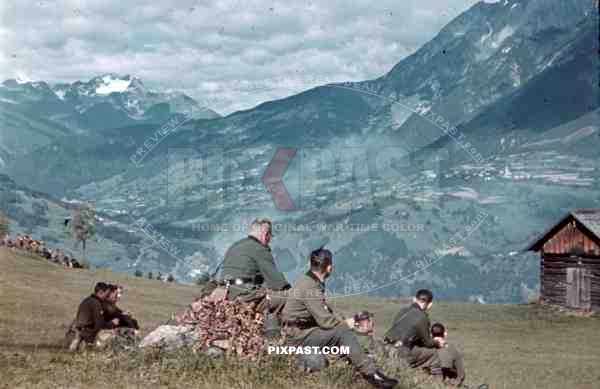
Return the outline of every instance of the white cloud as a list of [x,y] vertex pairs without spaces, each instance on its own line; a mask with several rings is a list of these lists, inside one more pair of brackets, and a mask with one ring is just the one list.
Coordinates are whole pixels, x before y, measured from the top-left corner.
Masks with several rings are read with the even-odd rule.
[[[36,80],[59,81],[86,80],[103,73],[131,74],[139,77],[148,85],[155,88],[181,90],[198,99],[229,88],[235,80],[251,82],[296,74],[322,75],[337,79],[362,80],[376,78],[434,36],[446,23],[473,4],[476,0],[383,0],[376,2],[357,0],[350,2],[340,0],[288,2],[282,0],[246,2],[240,0],[208,1],[183,1],[148,4],[146,0],[81,0],[47,1],[20,0],[1,5],[0,54],[0,79],[13,78],[21,71]],[[238,109],[246,109],[266,100],[285,97],[295,91],[282,88],[248,95],[233,102],[220,111],[226,113]]]

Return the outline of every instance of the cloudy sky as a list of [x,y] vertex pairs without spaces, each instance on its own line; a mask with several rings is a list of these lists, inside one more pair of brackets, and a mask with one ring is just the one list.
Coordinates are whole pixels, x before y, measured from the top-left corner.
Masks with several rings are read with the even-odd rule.
[[[240,83],[296,75],[319,75],[336,80],[365,80],[381,76],[395,64],[429,40],[450,20],[474,4],[476,0],[403,0],[253,1],[235,0],[211,1],[185,0],[152,2],[147,0],[73,0],[67,1],[3,0],[0,5],[2,22],[0,26],[0,79],[23,77],[51,82],[85,80],[104,73],[130,74],[138,77],[150,88],[164,90],[181,90],[197,100],[234,87]],[[247,95],[217,109],[220,113],[249,108],[261,102],[286,96],[298,90],[280,88]]]

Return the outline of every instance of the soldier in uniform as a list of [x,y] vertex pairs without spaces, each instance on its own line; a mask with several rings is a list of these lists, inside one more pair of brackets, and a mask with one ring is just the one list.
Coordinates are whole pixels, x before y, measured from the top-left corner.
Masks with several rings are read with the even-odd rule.
[[122,311],[117,305],[117,304],[121,297],[122,291],[122,287],[115,285],[109,285],[110,291],[103,302],[104,317],[107,325],[107,329],[122,328],[129,328],[133,330],[132,333],[137,334],[139,329],[139,325],[137,321],[128,314]]
[[361,311],[354,314],[353,318],[354,320],[354,332],[357,333],[359,342],[367,354],[374,359],[378,356],[385,357],[390,357],[389,348],[385,343],[382,338],[376,337],[374,335],[374,327],[375,325],[372,313],[365,311]]
[[440,323],[434,323],[431,328],[431,334],[434,339],[439,339],[440,345],[438,352],[443,375],[445,382],[453,386],[460,386],[464,383],[465,375],[464,364],[462,355],[456,347],[446,342],[447,332],[444,326]]
[[247,237],[236,242],[226,251],[222,267],[222,277],[228,285],[227,299],[232,300],[237,299],[242,302],[256,302],[260,310],[267,310],[271,313],[279,313],[285,303],[285,299],[272,292],[281,291],[289,289],[290,285],[283,274],[277,268],[269,244],[272,237],[272,222],[267,219],[257,219],[252,223],[250,233]]
[[433,303],[433,295],[431,291],[424,289],[420,289],[413,300],[413,304],[401,310],[394,319],[391,327],[384,336],[384,341],[389,345],[397,349],[399,357],[407,362],[410,367],[415,368],[423,368],[428,369],[435,378],[442,381],[442,372],[439,358],[437,353],[437,349],[440,345],[440,341],[432,338],[430,332],[430,323],[427,312],[431,307]]
[[93,294],[83,300],[79,306],[76,317],[69,330],[66,336],[66,343],[70,351],[77,351],[82,341],[88,344],[95,344],[97,335],[106,325],[104,318],[103,308],[102,303],[109,292],[109,285],[103,282],[98,282],[95,287]]
[[291,290],[287,291],[289,298],[282,311],[282,316],[284,327],[284,332],[290,345],[297,346],[327,347],[338,346],[344,346],[349,348],[349,359],[352,364],[372,386],[382,388],[392,388],[397,385],[398,381],[387,377],[376,367],[373,360],[366,355],[352,330],[354,323],[353,318],[344,320],[336,316],[325,300],[325,287],[324,283],[333,270],[333,254],[328,250],[321,248],[312,252],[310,258],[310,270],[299,278]]

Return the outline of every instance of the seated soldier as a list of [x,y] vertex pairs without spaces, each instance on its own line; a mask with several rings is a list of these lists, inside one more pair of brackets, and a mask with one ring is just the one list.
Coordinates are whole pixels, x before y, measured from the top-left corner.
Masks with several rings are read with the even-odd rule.
[[98,282],[94,289],[94,293],[83,300],[79,306],[75,319],[66,335],[66,339],[67,345],[70,351],[75,351],[79,349],[81,342],[88,344],[95,344],[98,333],[106,326],[103,313],[102,302],[106,297],[109,291],[109,286],[103,282]]
[[420,289],[416,294],[412,305],[404,308],[397,314],[393,321],[392,326],[384,336],[384,341],[390,346],[396,349],[399,360],[407,363],[409,367],[426,369],[439,381],[443,380],[437,349],[439,346],[439,340],[435,340],[431,337],[430,330],[430,323],[427,312],[433,304],[433,295],[431,291],[424,289]]
[[72,267],[75,268],[82,268],[82,266],[77,259],[73,257],[72,259],[71,257]]
[[22,249],[24,246],[23,236],[17,235],[16,240],[16,247],[20,249]]
[[109,292],[103,303],[105,326],[106,329],[126,328],[134,329],[133,334],[138,334],[139,326],[137,320],[133,319],[131,316],[124,312],[116,305],[122,296],[122,287],[115,285],[109,285]]
[[354,314],[353,318],[354,320],[354,331],[357,335],[359,342],[367,354],[373,359],[377,356],[386,357],[388,356],[386,346],[383,339],[374,337],[374,324],[373,315],[369,312],[365,311],[361,311]]
[[45,247],[42,249],[41,256],[44,258],[48,260],[50,259],[51,255],[50,251]]
[[354,314],[353,317],[354,324],[353,331],[358,335],[357,338],[359,342],[363,348],[366,352],[370,353],[371,348],[371,344],[373,340],[374,324],[371,313],[365,311],[361,311]]
[[233,300],[237,299],[242,302],[256,302],[261,310],[266,310],[270,313],[278,315],[286,302],[285,298],[280,298],[277,292],[288,290],[290,285],[283,274],[277,267],[269,245],[272,238],[272,222],[268,219],[255,219],[252,224],[248,236],[232,244],[227,250],[224,257],[222,268],[222,277],[228,285],[227,294],[227,300]]
[[[392,388],[397,385],[398,381],[387,377],[377,368],[372,359],[366,355],[352,330],[355,326],[353,318],[345,320],[338,317],[327,303],[325,297],[325,281],[333,271],[333,255],[328,249],[320,248],[310,253],[310,268],[306,274],[299,277],[289,293],[294,298],[289,298],[282,310],[285,332],[289,346],[308,346],[318,349],[334,346],[344,346],[350,352],[347,356],[351,363],[372,386],[380,388]],[[311,355],[317,357],[323,357],[321,353],[316,352]]]
[[447,332],[444,326],[440,323],[434,323],[431,328],[431,334],[432,338],[438,340],[440,347],[438,350],[438,355],[440,360],[444,381],[453,386],[460,386],[464,383],[465,375],[463,357],[456,347],[446,342]]

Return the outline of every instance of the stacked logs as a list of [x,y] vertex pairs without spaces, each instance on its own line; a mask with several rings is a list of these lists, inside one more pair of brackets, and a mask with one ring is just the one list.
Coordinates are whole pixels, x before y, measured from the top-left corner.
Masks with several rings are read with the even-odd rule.
[[206,297],[196,299],[187,309],[176,315],[175,320],[178,325],[192,325],[199,339],[193,347],[194,352],[204,352],[211,348],[218,348],[227,355],[234,355],[242,359],[255,360],[262,354],[266,352],[268,343],[263,334],[264,313],[257,310],[255,303],[246,303],[223,300],[217,301]]

